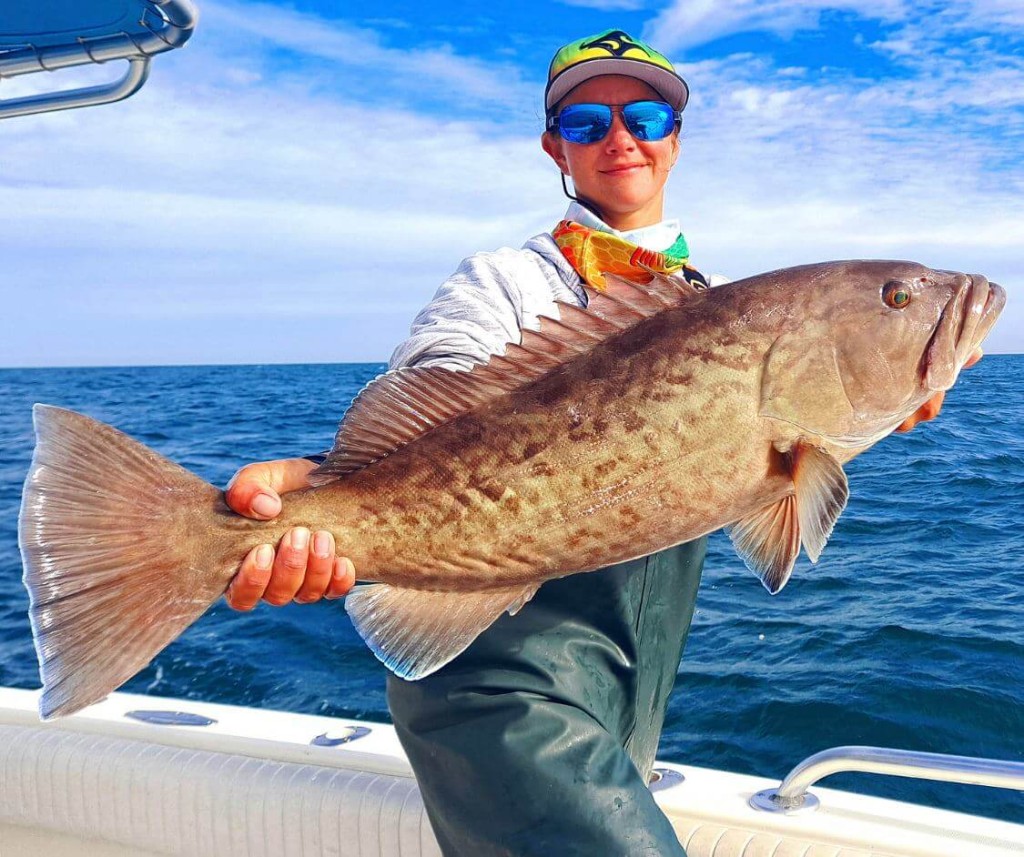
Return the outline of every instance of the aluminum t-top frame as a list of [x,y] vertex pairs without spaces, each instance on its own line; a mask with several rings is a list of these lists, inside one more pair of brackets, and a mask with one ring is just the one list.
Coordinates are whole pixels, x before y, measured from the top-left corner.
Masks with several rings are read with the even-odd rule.
[[0,99],[0,119],[114,102],[128,97],[140,89],[147,79],[150,59],[157,54],[183,46],[191,36],[198,18],[196,6],[189,0],[33,0],[23,3],[5,3],[0,19],[0,86],[5,78],[125,59],[129,67],[121,79],[110,84],[50,92],[14,99]]

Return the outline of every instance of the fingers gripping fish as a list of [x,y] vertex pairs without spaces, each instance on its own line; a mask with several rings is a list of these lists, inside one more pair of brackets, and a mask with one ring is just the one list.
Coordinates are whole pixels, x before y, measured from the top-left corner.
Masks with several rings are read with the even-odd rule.
[[1005,291],[981,277],[933,270],[908,262],[856,261],[793,267],[701,292],[680,279],[657,276],[642,286],[609,276],[606,291],[590,294],[587,309],[558,304],[559,314],[470,373],[419,367],[390,372],[363,388],[341,425],[332,454],[312,475],[312,487],[289,495],[283,515],[267,523],[239,517],[226,508],[221,491],[109,426],[67,410],[40,405],[35,408],[37,445],[24,491],[19,535],[44,690],[40,706],[43,717],[67,715],[105,696],[145,666],[221,595],[246,552],[298,525],[331,531],[364,580],[345,600],[358,632],[389,669],[410,680],[431,674],[460,653],[503,612],[517,612],[546,580],[622,562],[727,527],[739,553],[773,595],[785,585],[801,548],[816,562],[849,496],[842,465],[889,433],[937,391],[951,388],[968,357],[988,334],[1005,302]]

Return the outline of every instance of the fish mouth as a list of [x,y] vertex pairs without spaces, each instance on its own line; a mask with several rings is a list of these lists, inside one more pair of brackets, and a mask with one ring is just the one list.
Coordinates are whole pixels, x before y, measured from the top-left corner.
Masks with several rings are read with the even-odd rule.
[[984,340],[994,325],[1006,302],[1006,292],[1000,285],[990,282],[983,276],[958,274],[958,288],[943,310],[925,354],[925,382],[932,391],[946,390],[953,386],[965,362]]

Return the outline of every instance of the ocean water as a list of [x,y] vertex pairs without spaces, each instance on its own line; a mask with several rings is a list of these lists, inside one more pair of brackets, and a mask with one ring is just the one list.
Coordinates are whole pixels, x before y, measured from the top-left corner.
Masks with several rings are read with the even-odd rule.
[[[659,758],[780,778],[801,759],[833,745],[864,744],[1021,761],[1024,753],[1024,356],[989,356],[962,376],[939,419],[904,436],[890,437],[848,466],[852,497],[818,566],[801,559],[787,588],[773,599],[744,567],[721,532],[713,536],[690,638],[673,693]],[[330,444],[339,417],[360,387],[383,368],[375,364],[327,365],[0,370],[0,684],[28,688],[39,686],[15,532],[21,489],[32,451],[31,404],[43,402],[79,409],[134,436],[219,486],[246,462],[318,452]],[[220,602],[124,688],[134,692],[338,716],[387,720],[383,670],[357,636],[338,602],[260,609],[239,615]],[[854,774],[831,777],[823,784],[1024,822],[1024,793]]]

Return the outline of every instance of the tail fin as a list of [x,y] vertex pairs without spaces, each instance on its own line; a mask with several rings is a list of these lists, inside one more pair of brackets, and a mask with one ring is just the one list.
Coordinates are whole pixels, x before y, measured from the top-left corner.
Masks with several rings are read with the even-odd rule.
[[219,490],[116,429],[80,414],[51,406],[35,405],[33,413],[38,442],[23,493],[19,530],[25,584],[31,600],[30,616],[43,686],[39,712],[43,718],[67,715],[101,699],[148,664],[155,655],[201,615],[223,591],[231,575],[210,570],[216,563],[207,545],[217,509],[224,509]]

